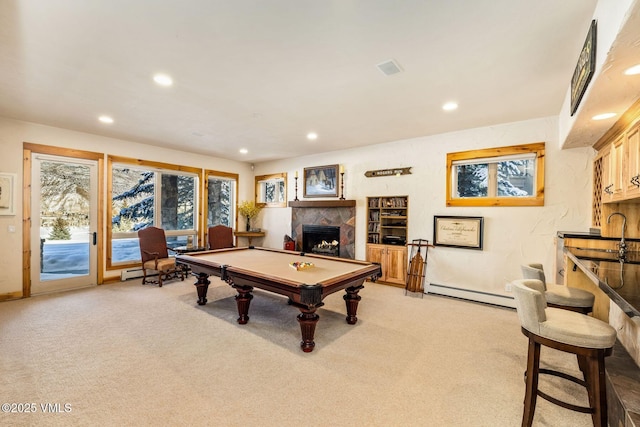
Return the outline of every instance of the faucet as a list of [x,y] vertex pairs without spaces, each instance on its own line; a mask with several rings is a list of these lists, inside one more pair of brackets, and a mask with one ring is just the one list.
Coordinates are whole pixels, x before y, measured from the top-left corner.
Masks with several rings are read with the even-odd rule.
[[626,245],[624,234],[626,226],[626,216],[619,212],[615,212],[611,214],[607,217],[607,222],[609,225],[611,217],[618,215],[622,217],[623,221],[621,235],[621,239],[618,248],[618,257],[621,262],[625,262],[627,251],[627,243]]

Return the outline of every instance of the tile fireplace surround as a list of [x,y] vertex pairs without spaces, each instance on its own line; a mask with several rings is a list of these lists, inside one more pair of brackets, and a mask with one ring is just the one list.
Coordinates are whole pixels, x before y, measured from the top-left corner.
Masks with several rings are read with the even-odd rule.
[[302,225],[315,225],[340,226],[340,257],[344,258],[355,259],[355,200],[321,200],[319,201],[290,201],[288,206],[292,208],[292,217],[291,224],[292,234],[291,236],[294,240],[298,251],[302,250]]

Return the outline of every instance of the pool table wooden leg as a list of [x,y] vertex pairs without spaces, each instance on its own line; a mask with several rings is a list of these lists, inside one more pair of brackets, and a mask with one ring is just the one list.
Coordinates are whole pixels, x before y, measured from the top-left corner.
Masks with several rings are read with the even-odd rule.
[[235,284],[231,286],[236,289],[238,293],[235,298],[237,303],[237,307],[239,316],[237,320],[238,324],[244,324],[248,323],[249,319],[248,313],[249,309],[250,303],[253,297],[252,293],[253,287],[249,286],[240,286]]
[[206,298],[210,282],[206,273],[201,273],[196,277],[198,277],[196,283],[194,283],[197,289],[198,300],[197,301],[198,305],[205,305],[207,302],[207,298]]
[[359,291],[364,288],[365,287],[362,285],[346,288],[346,295],[342,296],[346,303],[347,315],[346,320],[348,324],[355,324],[357,321],[357,310],[359,302],[361,298],[358,294]]
[[316,325],[320,317],[315,312],[317,307],[310,308],[301,306],[297,306],[301,312],[297,317],[299,323],[301,328],[302,340],[300,345],[304,352],[312,352],[315,346],[314,337]]

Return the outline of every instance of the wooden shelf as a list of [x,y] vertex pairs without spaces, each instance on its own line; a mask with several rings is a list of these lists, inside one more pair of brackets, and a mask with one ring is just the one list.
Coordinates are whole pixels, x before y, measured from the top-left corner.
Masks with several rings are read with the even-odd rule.
[[408,196],[399,196],[381,197],[367,197],[367,212],[368,230],[367,243],[372,244],[385,244],[385,237],[403,240],[405,244],[407,240],[408,215]]
[[367,221],[368,226],[367,239],[367,261],[380,263],[382,268],[382,276],[379,280],[386,283],[404,287],[406,279],[407,251],[406,247],[408,224],[408,196],[393,196],[391,197],[367,197]]
[[320,200],[318,201],[289,201],[288,204],[289,207],[304,208],[312,208],[335,207],[356,207],[356,200]]

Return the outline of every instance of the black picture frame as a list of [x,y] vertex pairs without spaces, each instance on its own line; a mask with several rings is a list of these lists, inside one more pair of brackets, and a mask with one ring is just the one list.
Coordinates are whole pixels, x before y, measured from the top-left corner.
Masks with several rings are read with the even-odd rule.
[[304,177],[303,194],[305,198],[322,197],[338,197],[339,177],[339,165],[320,166],[304,168],[303,179]]
[[597,32],[597,20],[592,20],[589,31],[586,38],[573,74],[570,87],[571,97],[571,116],[573,116],[577,109],[595,71]]
[[434,246],[440,246],[469,249],[483,250],[483,235],[484,221],[483,217],[453,216],[434,216],[434,238],[433,240]]

